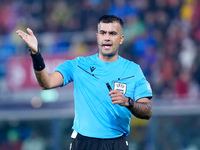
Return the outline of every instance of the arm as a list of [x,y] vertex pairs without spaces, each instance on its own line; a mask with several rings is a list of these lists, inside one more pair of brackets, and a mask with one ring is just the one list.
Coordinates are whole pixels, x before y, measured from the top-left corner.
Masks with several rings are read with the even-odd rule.
[[147,98],[142,98],[140,99],[136,102],[134,102],[134,106],[131,107],[130,108],[128,104],[127,108],[132,112],[132,114],[141,119],[147,119],[149,120],[151,118],[152,114],[152,107],[149,99]]
[[111,97],[111,99],[113,104],[118,104],[122,106],[126,106],[131,112],[133,115],[141,119],[150,119],[152,115],[152,109],[151,104],[148,98],[142,98],[140,99],[136,102],[134,102],[134,105],[130,107],[129,104],[129,98],[124,96],[120,91],[116,90],[113,90],[109,92],[109,94]]
[[62,85],[63,83],[63,79],[62,75],[58,72],[54,72],[50,74],[47,73],[46,69],[41,70],[43,71],[36,71],[35,69],[35,74],[38,82],[40,86],[43,90],[45,89],[49,89],[58,87]]
[[[46,69],[44,63],[43,59],[39,51],[38,50],[38,42],[31,29],[27,28],[28,34],[20,30],[17,30],[16,32],[24,41],[28,46],[30,49],[31,55],[33,59],[35,74],[38,82],[42,89],[49,89],[57,87],[62,85],[63,83],[63,79],[62,75],[58,72],[54,72],[50,74],[48,74]],[[39,65],[43,67],[41,69],[38,67]],[[39,55],[39,59],[38,57]]]

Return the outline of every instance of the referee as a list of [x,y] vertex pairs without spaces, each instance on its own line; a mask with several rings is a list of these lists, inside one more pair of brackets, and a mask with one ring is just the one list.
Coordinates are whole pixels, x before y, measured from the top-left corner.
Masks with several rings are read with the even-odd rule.
[[74,87],[75,115],[73,127],[73,132],[71,136],[72,142],[70,145],[70,150],[128,150],[129,148],[126,138],[130,131],[130,126],[131,114],[142,119],[150,119],[152,115],[152,110],[150,100],[152,97],[152,91],[150,85],[144,76],[138,64],[123,58],[118,55],[119,46],[124,42],[124,35],[122,34],[123,26],[123,22],[121,18],[113,15],[104,15],[99,19],[98,28],[98,33],[96,34],[98,46],[98,53],[94,55],[86,57],[78,57],[72,60],[67,60],[57,67],[55,69],[52,73],[48,74],[47,70],[46,70],[44,61],[38,48],[38,42],[31,29],[27,28],[28,34],[20,30],[15,32],[25,41],[25,43],[29,46],[33,62],[33,66],[38,82],[42,89],[49,89],[64,86],[73,81]]

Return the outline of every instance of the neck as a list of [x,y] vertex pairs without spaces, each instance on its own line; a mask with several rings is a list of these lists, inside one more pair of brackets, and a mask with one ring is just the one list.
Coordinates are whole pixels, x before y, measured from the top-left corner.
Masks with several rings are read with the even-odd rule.
[[107,55],[103,55],[99,53],[98,55],[100,60],[106,62],[110,62],[108,63],[116,61],[118,58],[118,54],[116,54],[111,56]]

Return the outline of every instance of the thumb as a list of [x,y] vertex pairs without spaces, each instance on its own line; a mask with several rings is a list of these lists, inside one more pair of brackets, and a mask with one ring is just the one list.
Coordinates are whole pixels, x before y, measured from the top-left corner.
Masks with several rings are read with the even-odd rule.
[[34,36],[33,31],[29,28],[27,28],[27,30],[30,35],[30,36]]

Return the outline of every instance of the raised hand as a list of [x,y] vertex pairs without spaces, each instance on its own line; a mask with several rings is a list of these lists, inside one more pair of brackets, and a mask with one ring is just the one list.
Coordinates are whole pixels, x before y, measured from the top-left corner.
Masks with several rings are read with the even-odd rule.
[[33,33],[33,31],[29,28],[27,28],[27,32],[30,34],[28,34],[20,30],[17,30],[16,32],[24,41],[28,46],[30,49],[32,54],[33,54],[37,53],[38,49],[38,42],[36,38]]

